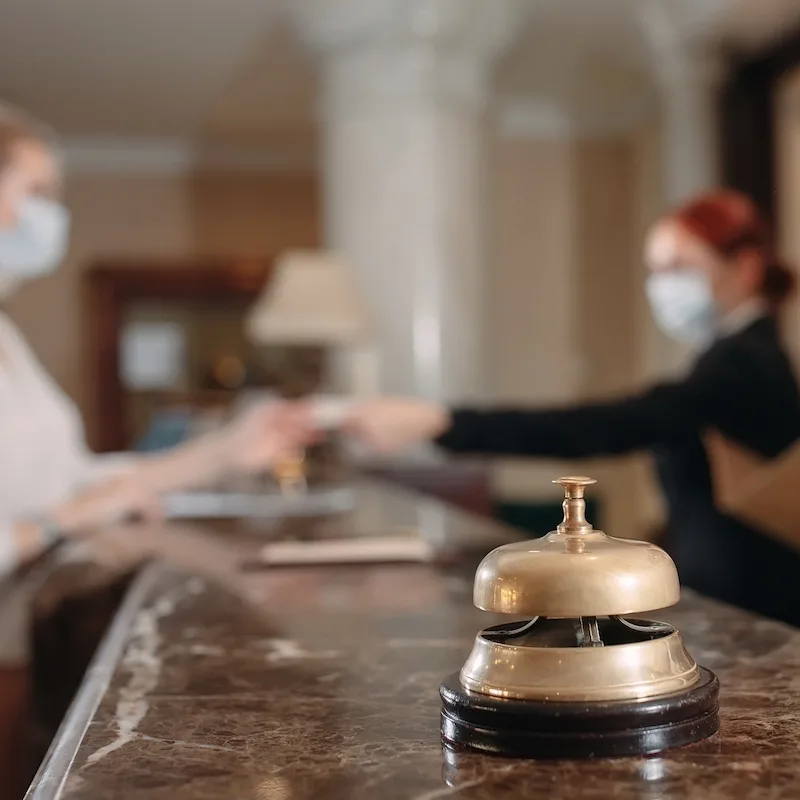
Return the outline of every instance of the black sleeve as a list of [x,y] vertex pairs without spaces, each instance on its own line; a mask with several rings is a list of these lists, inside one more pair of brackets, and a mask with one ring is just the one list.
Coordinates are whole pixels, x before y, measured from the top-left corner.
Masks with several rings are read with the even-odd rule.
[[613,401],[593,403],[570,408],[531,411],[517,410],[454,410],[452,416],[452,425],[437,441],[442,447],[455,452],[520,456],[569,457],[586,457],[626,453],[670,442],[714,424],[720,403],[736,402],[737,387],[744,378],[735,365],[735,360],[722,344],[711,349],[699,360],[687,378],[680,382],[658,385],[642,393]]

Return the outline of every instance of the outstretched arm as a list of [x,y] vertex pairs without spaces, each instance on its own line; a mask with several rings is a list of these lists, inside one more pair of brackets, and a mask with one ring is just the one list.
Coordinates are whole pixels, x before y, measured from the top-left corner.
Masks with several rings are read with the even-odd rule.
[[610,401],[541,410],[448,410],[433,403],[411,399],[386,398],[368,403],[355,410],[347,425],[353,433],[377,449],[390,452],[429,439],[454,452],[513,456],[582,457],[627,453],[671,441],[713,424],[727,396],[738,390],[745,379],[736,371],[735,360],[708,353],[684,381],[659,385],[641,393]]

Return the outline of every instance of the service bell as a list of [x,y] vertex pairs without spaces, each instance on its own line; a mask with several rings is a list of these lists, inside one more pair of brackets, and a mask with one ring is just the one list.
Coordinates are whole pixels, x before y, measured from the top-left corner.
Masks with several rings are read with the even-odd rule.
[[670,625],[634,616],[673,605],[679,601],[680,589],[676,567],[666,552],[651,543],[614,538],[594,529],[585,516],[584,488],[596,481],[582,477],[567,477],[554,481],[565,488],[564,519],[557,529],[540,539],[505,545],[488,554],[477,569],[473,602],[480,609],[524,619],[481,630],[462,670],[442,683],[442,736],[446,744],[508,755],[539,757],[592,757],[652,753],[704,739],[719,730],[717,676],[696,664],[678,631]]

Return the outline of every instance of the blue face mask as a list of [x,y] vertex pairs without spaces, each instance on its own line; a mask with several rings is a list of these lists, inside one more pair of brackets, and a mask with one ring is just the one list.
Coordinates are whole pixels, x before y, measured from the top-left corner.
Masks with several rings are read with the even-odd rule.
[[713,337],[715,328],[715,304],[710,284],[705,275],[699,270],[681,270],[681,271],[657,273],[652,275],[647,279],[646,290],[653,314],[658,325],[665,334],[677,340],[693,346],[700,347],[707,345]]
[[0,279],[15,280],[35,277],[55,271],[66,251],[69,227],[69,213],[63,206],[54,201],[32,196],[25,199],[21,205],[16,223],[13,227],[0,231]]

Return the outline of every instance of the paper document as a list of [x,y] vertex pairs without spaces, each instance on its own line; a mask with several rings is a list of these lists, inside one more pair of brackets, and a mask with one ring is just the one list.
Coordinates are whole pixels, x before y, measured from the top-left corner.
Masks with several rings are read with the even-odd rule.
[[324,539],[309,541],[291,541],[270,543],[260,550],[260,560],[265,566],[343,563],[372,563],[427,562],[433,560],[434,550],[430,543],[421,536],[404,536],[358,537],[343,539]]

